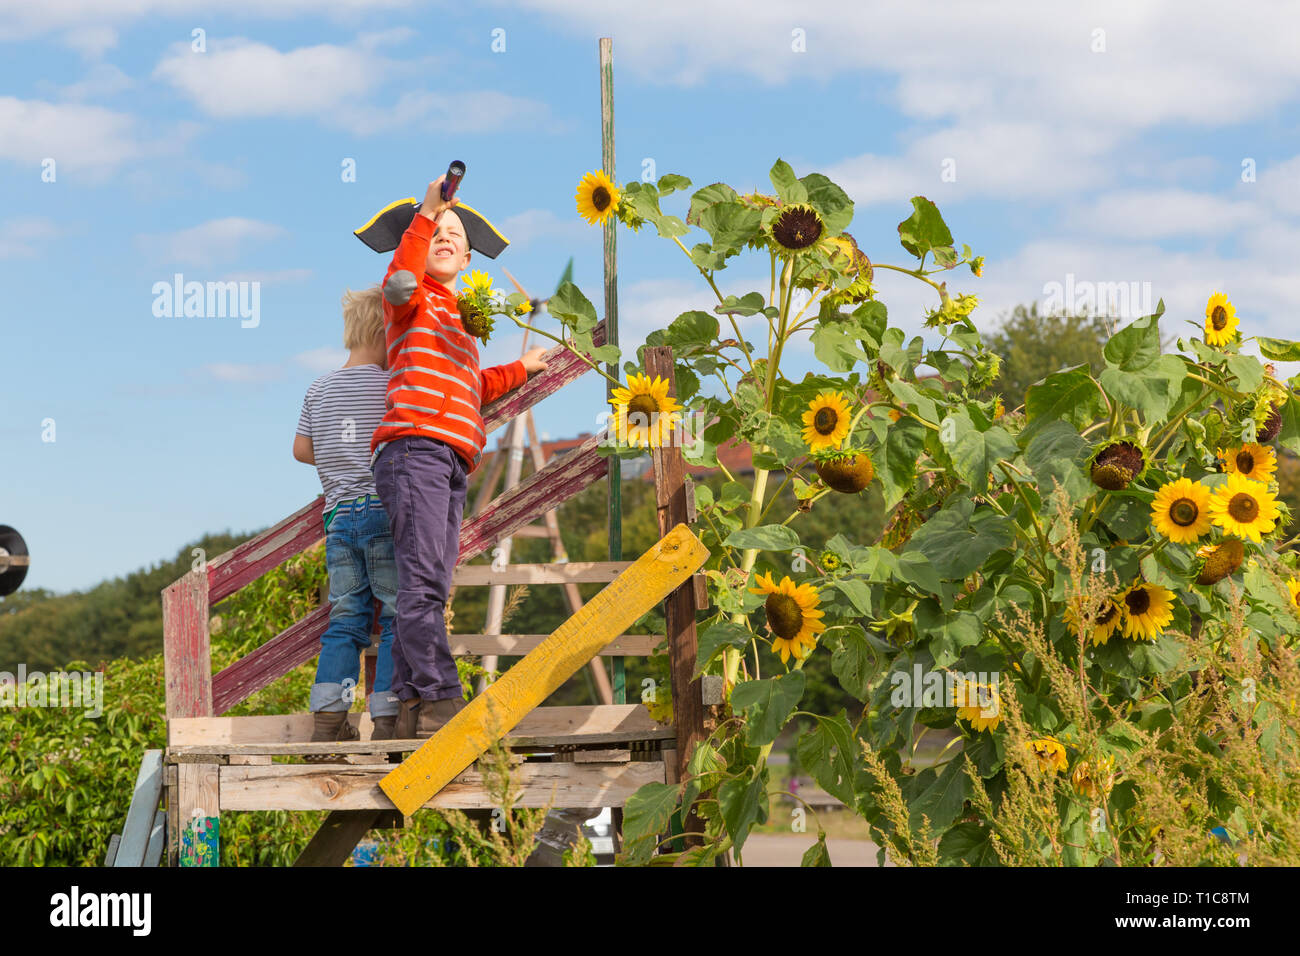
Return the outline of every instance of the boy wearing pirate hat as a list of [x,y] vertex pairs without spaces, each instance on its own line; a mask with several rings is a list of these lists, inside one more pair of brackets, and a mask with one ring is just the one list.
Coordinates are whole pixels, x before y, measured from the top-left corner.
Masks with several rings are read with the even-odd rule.
[[465,331],[457,308],[456,279],[470,265],[471,249],[494,259],[509,243],[484,216],[456,199],[442,199],[443,177],[430,184],[422,203],[406,200],[387,206],[355,234],[379,253],[396,249],[383,283],[385,333],[390,375],[384,416],[372,437],[372,464],[377,492],[390,518],[397,569],[397,588],[392,689],[399,699],[395,736],[399,739],[430,736],[466,704],[445,627],[444,610],[459,549],[459,536],[469,474],[479,464],[486,439],[480,408],[526,381],[528,374],[544,369],[543,348],[535,348],[513,363],[481,369],[475,339]]

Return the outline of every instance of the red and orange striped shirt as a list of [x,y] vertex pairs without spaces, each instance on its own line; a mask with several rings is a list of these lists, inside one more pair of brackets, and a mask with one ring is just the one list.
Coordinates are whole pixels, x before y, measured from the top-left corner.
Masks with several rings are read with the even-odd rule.
[[398,245],[384,281],[384,314],[389,373],[385,413],[371,440],[371,465],[385,444],[402,436],[419,436],[440,439],[455,449],[466,462],[470,473],[478,466],[486,439],[480,408],[528,379],[522,360],[480,370],[476,340],[464,330],[456,304],[456,295],[425,273],[425,261],[437,225],[425,216],[416,215]]

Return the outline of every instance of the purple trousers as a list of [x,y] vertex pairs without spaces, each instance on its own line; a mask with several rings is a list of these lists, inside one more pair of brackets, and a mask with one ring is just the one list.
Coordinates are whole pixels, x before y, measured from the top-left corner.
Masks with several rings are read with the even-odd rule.
[[464,696],[447,638],[444,610],[459,551],[459,535],[466,496],[468,465],[452,447],[439,440],[421,437],[401,437],[384,446],[374,464],[375,486],[390,519],[397,570],[396,614],[392,652],[393,665],[392,692],[405,701],[417,697],[430,701]]

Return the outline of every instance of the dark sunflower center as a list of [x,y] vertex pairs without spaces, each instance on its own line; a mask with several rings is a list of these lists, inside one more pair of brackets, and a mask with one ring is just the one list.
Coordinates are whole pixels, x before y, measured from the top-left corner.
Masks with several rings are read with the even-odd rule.
[[1235,460],[1238,470],[1245,474],[1249,474],[1253,472],[1255,464],[1253,455],[1249,452],[1243,450],[1237,455]]
[[826,407],[818,409],[814,417],[814,427],[817,432],[823,435],[831,434],[834,431],[839,419],[838,415],[833,409]]
[[1170,506],[1169,513],[1171,520],[1176,524],[1182,527],[1190,526],[1196,522],[1199,512],[1197,505],[1188,498],[1180,498]]
[[1249,494],[1239,493],[1230,500],[1227,510],[1230,516],[1238,522],[1249,523],[1255,520],[1259,513],[1259,505],[1255,498]]
[[803,249],[815,244],[822,232],[822,224],[816,213],[809,209],[788,209],[779,216],[773,227],[773,235],[782,246],[791,249]]
[[628,408],[629,418],[635,415],[645,422],[653,421],[653,417],[659,410],[658,405],[653,397],[646,395],[636,395],[629,401]]
[[603,212],[610,204],[611,200],[611,196],[608,190],[603,186],[598,186],[593,190],[591,199],[593,205],[597,211]]
[[1225,328],[1228,322],[1226,311],[1223,306],[1216,306],[1213,310],[1211,316],[1211,323],[1214,329],[1220,331]]
[[1128,593],[1125,597],[1125,602],[1131,615],[1135,616],[1139,616],[1146,613],[1149,609],[1151,603],[1149,593],[1143,588]]
[[1095,619],[1095,625],[1099,626],[1103,626],[1109,623],[1115,616],[1119,612],[1113,603],[1107,602],[1106,606],[1098,613]]
[[776,636],[788,640],[798,634],[803,624],[802,612],[796,601],[787,594],[769,594],[765,602],[767,620],[769,627]]

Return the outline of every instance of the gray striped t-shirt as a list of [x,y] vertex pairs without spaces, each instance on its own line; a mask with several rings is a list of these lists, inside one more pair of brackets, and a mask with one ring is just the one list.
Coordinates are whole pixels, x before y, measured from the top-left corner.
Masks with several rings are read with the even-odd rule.
[[368,364],[334,370],[316,379],[308,388],[296,433],[312,439],[316,466],[325,496],[325,515],[329,514],[338,503],[377,493],[370,465],[370,445],[373,434],[386,411],[386,395],[389,373],[378,365]]

